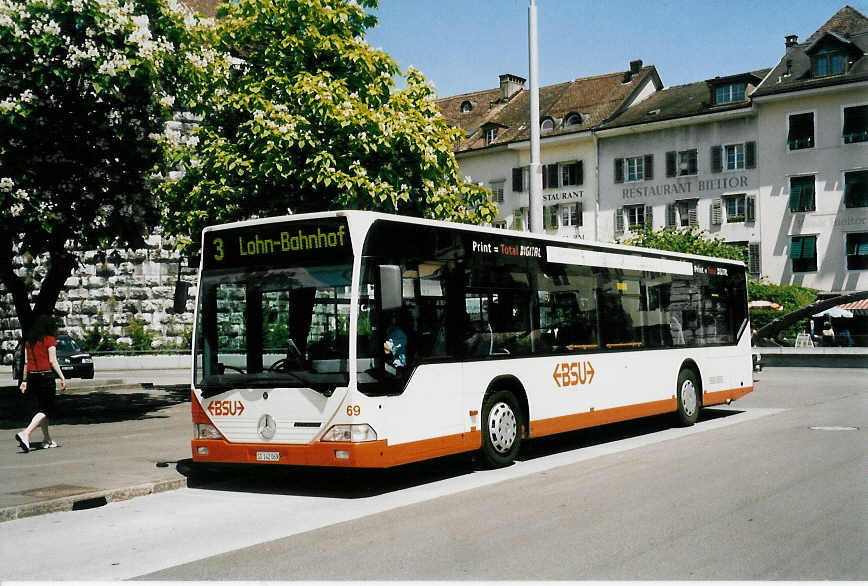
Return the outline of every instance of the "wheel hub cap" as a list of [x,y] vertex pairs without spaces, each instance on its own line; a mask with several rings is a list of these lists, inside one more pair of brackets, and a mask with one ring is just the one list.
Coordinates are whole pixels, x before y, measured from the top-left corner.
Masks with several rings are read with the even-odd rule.
[[505,403],[501,402],[494,405],[489,413],[488,422],[489,435],[490,435],[492,446],[497,452],[502,454],[508,452],[511,448],[517,436],[517,421],[515,415],[510,407]]
[[685,380],[682,385],[681,390],[681,401],[683,409],[686,415],[692,416],[696,410],[697,406],[697,400],[695,386],[691,380]]

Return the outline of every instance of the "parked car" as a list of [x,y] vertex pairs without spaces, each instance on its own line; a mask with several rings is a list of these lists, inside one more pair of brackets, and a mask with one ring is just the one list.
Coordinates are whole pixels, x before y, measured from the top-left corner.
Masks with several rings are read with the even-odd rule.
[[[94,368],[92,356],[81,348],[81,347],[71,336],[59,335],[56,339],[56,349],[58,362],[66,378],[92,379],[94,375]],[[23,342],[18,344],[13,356],[13,362],[16,380],[20,381],[23,375],[24,359]]]

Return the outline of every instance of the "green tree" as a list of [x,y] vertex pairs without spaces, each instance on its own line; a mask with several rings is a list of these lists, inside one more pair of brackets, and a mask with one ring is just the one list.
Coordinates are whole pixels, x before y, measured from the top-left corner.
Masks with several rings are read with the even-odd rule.
[[622,244],[701,255],[737,260],[747,262],[747,252],[744,248],[728,244],[722,239],[714,236],[694,226],[688,227],[668,227],[656,230],[646,227],[641,231],[626,238],[616,240]]
[[377,19],[364,11],[377,6],[377,0],[240,0],[220,6],[214,43],[222,58],[200,93],[206,97],[195,112],[202,118],[190,144],[176,148],[177,162],[186,170],[182,178],[162,184],[166,231],[190,242],[208,224],[256,217],[344,208],[373,210],[474,223],[493,220],[496,210],[484,188],[463,182],[450,147],[456,135],[435,107],[433,90],[419,71],[408,70],[405,89],[396,91],[393,78],[400,71],[392,57],[369,46],[363,37]]
[[[199,22],[175,3],[171,9],[161,0],[0,0],[0,281],[12,296],[21,327],[26,329],[38,313],[51,314],[66,280],[78,263],[76,251],[110,245],[139,246],[161,217],[152,190],[155,173],[164,170],[165,123],[171,118],[175,97],[184,99],[196,76],[205,74],[208,53],[199,50],[188,30]],[[12,271],[15,252],[46,257],[47,272],[39,284],[29,281]]]

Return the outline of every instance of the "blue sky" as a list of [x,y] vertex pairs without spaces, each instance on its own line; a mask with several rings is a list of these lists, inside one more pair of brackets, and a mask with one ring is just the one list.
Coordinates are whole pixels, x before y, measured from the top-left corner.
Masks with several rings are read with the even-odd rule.
[[[602,0],[538,0],[540,84],[547,85],[575,78],[626,70],[630,60],[640,59],[656,66],[665,87],[774,66],[784,54],[784,35],[797,34],[802,42],[847,3],[868,17],[868,0]],[[499,74],[510,73],[528,78],[527,9],[530,0],[380,0],[378,26],[368,31],[367,42],[396,58],[403,71],[410,65],[422,71],[441,97],[497,87]]]

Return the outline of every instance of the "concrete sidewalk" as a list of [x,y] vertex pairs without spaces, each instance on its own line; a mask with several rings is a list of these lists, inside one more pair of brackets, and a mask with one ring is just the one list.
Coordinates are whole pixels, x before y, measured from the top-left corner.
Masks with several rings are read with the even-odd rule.
[[27,396],[20,394],[8,368],[0,372],[0,522],[50,512],[75,510],[186,486],[187,478],[177,470],[178,461],[189,466],[191,433],[189,369],[99,371],[93,381],[71,380],[69,388],[58,396],[58,416],[50,425],[52,439],[62,445],[56,449],[41,449],[42,432],[38,429],[31,435],[32,452],[22,453],[13,435],[27,425],[33,413],[33,406]]

